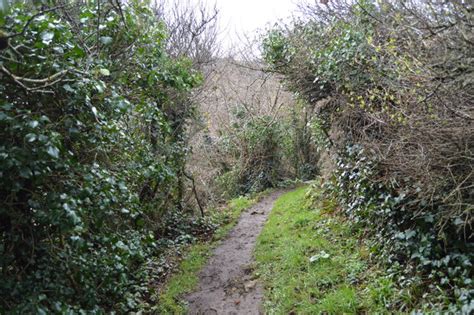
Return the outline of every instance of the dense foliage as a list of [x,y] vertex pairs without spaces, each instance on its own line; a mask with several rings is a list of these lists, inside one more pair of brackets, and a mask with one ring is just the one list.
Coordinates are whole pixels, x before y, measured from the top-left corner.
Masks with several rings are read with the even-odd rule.
[[[193,115],[193,108],[186,100],[189,91],[200,83],[201,75],[193,71],[187,59],[171,59],[165,52],[167,30],[143,1],[127,1],[127,5],[111,1],[51,1],[51,5],[35,5],[19,0],[0,19],[2,41],[8,43],[0,52],[0,275],[0,313],[26,313],[75,312],[100,313],[112,311],[124,312],[136,309],[145,294],[143,287],[150,271],[145,268],[150,257],[160,250],[163,238],[173,232],[173,225],[181,224],[181,206],[183,170],[187,151],[183,122]],[[179,230],[198,230],[197,223],[187,224]]]
[[227,197],[259,191],[287,183],[297,178],[304,179],[313,178],[318,171],[318,152],[309,123],[315,113],[308,112],[303,102],[297,102],[291,93],[283,88],[278,76],[264,72],[264,63],[243,58],[239,60],[230,57],[216,60],[212,65],[208,65],[209,73],[201,89],[198,110],[200,115],[189,130],[193,147],[187,167],[188,173],[194,175],[197,189],[204,203],[210,204],[221,201]]
[[281,157],[279,148],[279,144],[282,136],[279,124],[272,122],[270,117],[261,117],[255,120],[247,120],[244,113],[240,113],[241,118],[237,114],[237,120],[233,125],[233,130],[226,133],[219,144],[222,150],[234,160],[238,162],[232,165],[226,165],[222,175],[219,178],[222,187],[227,195],[234,196],[244,193],[261,191],[270,187],[275,187],[280,179],[278,173],[281,163]]
[[317,167],[318,155],[317,148],[314,143],[312,133],[307,123],[309,118],[302,107],[297,105],[289,115],[279,116],[275,113],[271,116],[263,114],[253,116],[241,108],[234,113],[231,125],[221,135],[215,145],[222,157],[217,156],[217,163],[220,169],[220,175],[217,181],[224,194],[231,197],[249,193],[258,192],[285,184],[285,181],[314,178],[318,171]]
[[[194,178],[186,172],[190,152],[188,122],[196,113],[192,91],[204,81],[196,66],[209,75],[216,36],[215,11],[208,17],[177,6],[166,24],[166,10],[151,10],[148,1],[14,1],[0,0],[0,313],[124,313],[146,308],[151,283],[156,283],[167,268],[161,253],[193,241],[197,235],[209,236],[216,225],[212,218],[193,219],[186,207],[186,180],[191,183],[199,207]],[[226,198],[277,186],[286,179],[311,178],[319,172],[320,147],[330,152],[323,165],[333,167],[324,185],[356,228],[372,235],[375,241],[370,251],[390,264],[390,275],[399,286],[399,296],[386,304],[389,309],[404,311],[415,308],[471,312],[474,308],[472,279],[474,180],[474,49],[474,9],[468,1],[351,1],[335,0],[326,5],[303,5],[304,16],[292,25],[272,29],[264,41],[264,56],[273,74],[284,76],[287,87],[300,99],[291,111],[280,111],[279,89],[265,110],[250,109],[246,100],[233,99],[232,112],[222,129],[204,134],[202,147],[213,170],[211,179]]]
[[387,1],[330,1],[328,6],[314,4],[303,7],[305,16],[291,26],[278,27],[270,31],[264,42],[264,55],[272,70],[283,74],[287,85],[319,115],[313,124],[317,140],[328,147],[334,161],[332,178],[326,183],[350,219],[372,233],[383,250],[377,254],[385,253],[407,298],[398,300],[393,309],[406,310],[417,306],[416,302],[423,302],[426,309],[446,309],[470,312],[474,308],[472,282],[473,234],[472,227],[474,172],[473,83],[473,5],[464,1]]

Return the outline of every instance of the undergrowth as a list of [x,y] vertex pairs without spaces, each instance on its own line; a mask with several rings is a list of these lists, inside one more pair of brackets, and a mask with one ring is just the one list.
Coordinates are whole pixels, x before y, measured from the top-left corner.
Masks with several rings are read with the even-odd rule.
[[[367,238],[373,239],[374,254],[382,261],[388,265],[388,275],[396,284],[401,299],[392,301],[391,308],[402,311],[415,309],[421,311],[439,311],[468,314],[474,309],[472,281],[472,271],[473,251],[472,243],[465,243],[453,233],[447,234],[455,228],[447,225],[441,234],[434,223],[436,212],[427,210],[423,205],[424,199],[414,197],[412,192],[421,189],[415,185],[381,185],[370,180],[377,168],[377,161],[368,159],[361,146],[349,146],[339,156],[337,166],[332,178],[321,185],[315,184],[311,193],[311,199],[317,202],[325,198],[333,198],[341,208],[341,214],[348,218],[354,227],[364,231]],[[464,223],[453,220],[452,225],[461,225]],[[418,213],[414,216],[411,209],[418,208]],[[321,198],[321,187],[326,195]]]

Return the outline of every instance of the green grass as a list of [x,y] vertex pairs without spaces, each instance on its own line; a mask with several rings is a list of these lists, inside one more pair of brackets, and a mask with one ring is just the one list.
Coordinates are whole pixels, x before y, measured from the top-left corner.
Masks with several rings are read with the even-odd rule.
[[258,239],[255,255],[257,262],[257,273],[263,281],[266,289],[266,296],[264,304],[267,314],[313,314],[326,313],[333,314],[374,313],[386,313],[385,304],[392,294],[390,281],[385,278],[382,271],[369,262],[369,249],[362,245],[346,223],[334,213],[334,207],[329,201],[320,209],[313,209],[307,205],[306,194],[307,188],[303,187],[282,196],[277,200],[267,223]]
[[160,293],[158,299],[158,304],[151,310],[160,314],[186,314],[186,305],[182,299],[184,295],[193,291],[196,287],[199,281],[198,274],[207,261],[212,251],[218,244],[219,240],[226,235],[235,224],[242,211],[248,208],[258,200],[259,196],[253,198],[241,197],[231,200],[224,211],[214,211],[214,215],[217,216],[217,221],[222,224],[215,233],[211,242],[202,242],[192,245],[186,252],[178,268],[170,278]]

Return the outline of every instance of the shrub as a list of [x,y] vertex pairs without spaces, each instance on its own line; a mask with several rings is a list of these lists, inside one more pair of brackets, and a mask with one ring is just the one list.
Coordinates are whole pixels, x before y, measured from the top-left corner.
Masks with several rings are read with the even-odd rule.
[[274,121],[269,117],[258,117],[254,119],[250,119],[241,111],[240,116],[236,114],[236,120],[233,125],[233,131],[226,133],[221,141],[222,150],[225,150],[228,155],[232,156],[236,164],[229,167],[229,169],[222,174],[219,180],[228,195],[232,197],[252,192],[259,192],[267,188],[276,187],[277,183],[280,179],[281,159],[280,143],[281,139],[281,126],[278,121]]
[[0,118],[0,192],[2,204],[0,208],[0,297],[0,312],[21,313],[78,312],[97,313],[135,310],[144,292],[142,283],[148,272],[144,267],[146,261],[158,251],[159,225],[162,215],[177,208],[180,202],[180,173],[186,152],[181,123],[193,114],[192,107],[181,101],[189,90],[201,82],[200,75],[192,70],[187,59],[173,60],[165,54],[166,28],[141,1],[130,1],[125,4],[103,1],[93,2],[71,1],[52,6],[15,2],[9,14],[0,16],[0,25],[4,25],[10,37],[10,46],[0,52],[1,81]]
[[470,256],[472,249],[473,162],[472,158],[474,133],[472,126],[474,100],[472,96],[472,49],[469,34],[473,34],[472,5],[465,2],[455,1],[446,4],[436,1],[367,1],[358,2],[332,1],[329,6],[311,5],[303,7],[305,16],[291,26],[283,26],[270,31],[263,43],[264,56],[272,71],[282,74],[288,87],[306,102],[315,106],[319,114],[314,128],[316,139],[323,135],[327,140],[318,142],[327,146],[337,162],[333,190],[350,218],[371,230],[390,253],[390,260],[404,266],[415,266],[422,278],[420,287],[442,287],[449,292],[452,302],[458,301],[457,307],[472,308]]

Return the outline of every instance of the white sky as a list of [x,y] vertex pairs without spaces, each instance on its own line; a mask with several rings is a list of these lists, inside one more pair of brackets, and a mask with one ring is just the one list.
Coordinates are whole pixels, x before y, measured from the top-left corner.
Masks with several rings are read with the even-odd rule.
[[296,10],[296,0],[207,0],[208,4],[216,3],[217,7],[220,11],[220,21],[223,32],[221,35],[224,49],[228,49],[234,44],[240,47],[239,40],[239,36],[246,34],[252,38],[257,35],[256,29],[264,30],[266,26],[271,25],[281,19],[289,18]]

